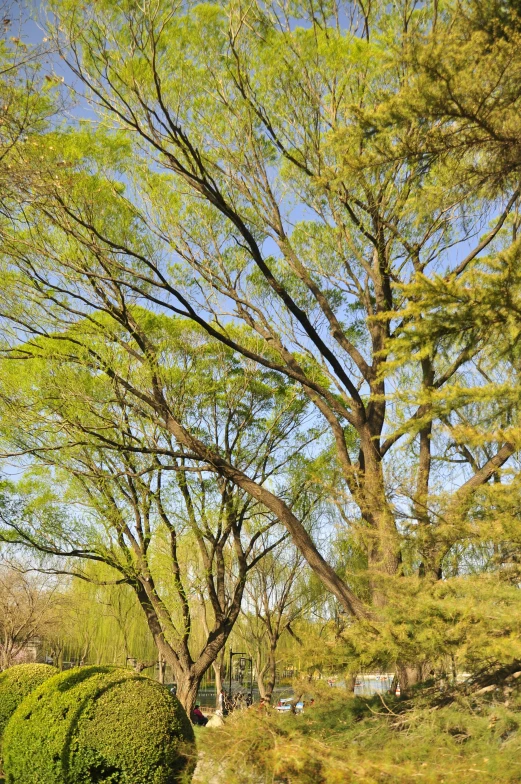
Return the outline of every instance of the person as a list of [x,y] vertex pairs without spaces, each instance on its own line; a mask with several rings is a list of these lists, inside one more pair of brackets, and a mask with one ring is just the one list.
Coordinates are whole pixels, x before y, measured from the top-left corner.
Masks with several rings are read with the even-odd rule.
[[226,716],[228,713],[228,701],[226,692],[224,688],[221,688],[218,701],[219,705],[219,709],[221,712],[222,716]]
[[194,709],[193,709],[191,718],[194,725],[202,726],[206,726],[208,720],[201,711],[199,704],[196,704]]

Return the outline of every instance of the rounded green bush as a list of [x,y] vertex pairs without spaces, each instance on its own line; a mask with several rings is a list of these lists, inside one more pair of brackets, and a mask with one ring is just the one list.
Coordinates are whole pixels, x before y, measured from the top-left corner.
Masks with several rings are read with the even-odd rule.
[[0,673],[0,744],[6,726],[13,713],[23,700],[33,691],[43,683],[58,672],[57,668],[44,664],[29,663],[13,666]]
[[179,702],[161,685],[132,671],[105,667],[82,667],[59,674],[45,683],[28,697],[11,718],[4,735],[4,764],[6,784],[127,784],[170,784],[189,780],[195,761],[194,733],[191,724]]

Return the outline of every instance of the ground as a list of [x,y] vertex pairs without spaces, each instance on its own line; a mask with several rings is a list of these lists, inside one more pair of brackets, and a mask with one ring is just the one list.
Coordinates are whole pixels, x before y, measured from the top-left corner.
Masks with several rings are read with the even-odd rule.
[[521,668],[515,673],[512,668],[497,678],[494,672],[490,677],[443,692],[429,685],[401,699],[386,694],[363,700],[341,689],[313,686],[315,703],[306,707],[303,715],[279,714],[274,710],[260,712],[258,705],[229,717],[223,728],[195,728],[200,760],[192,784],[364,784],[518,784],[521,780]]
[[521,690],[515,681],[468,690],[462,687],[449,694],[437,692],[434,687],[418,691],[409,700],[383,696],[363,700],[339,689],[317,690],[315,704],[307,708],[302,716],[263,714],[256,708],[229,718],[222,729],[201,730],[199,736],[202,759],[195,784],[348,784],[352,782],[358,784],[455,784],[519,784],[521,751]]

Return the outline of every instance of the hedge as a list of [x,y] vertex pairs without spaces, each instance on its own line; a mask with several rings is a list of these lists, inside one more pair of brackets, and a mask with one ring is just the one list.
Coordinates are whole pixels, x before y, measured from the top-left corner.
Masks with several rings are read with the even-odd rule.
[[194,733],[191,724],[179,702],[161,685],[132,671],[105,667],[83,667],[61,673],[47,681],[20,705],[6,728],[4,739],[4,764],[6,784],[133,784],[171,784],[190,780],[195,761]]
[[0,673],[0,747],[5,728],[12,715],[21,702],[33,691],[43,683],[58,672],[57,668],[44,664],[34,664],[30,663],[13,666]]

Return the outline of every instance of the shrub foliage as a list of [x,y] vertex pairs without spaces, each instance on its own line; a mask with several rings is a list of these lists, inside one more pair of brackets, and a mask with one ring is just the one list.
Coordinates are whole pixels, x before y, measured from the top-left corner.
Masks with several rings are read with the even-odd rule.
[[55,668],[45,664],[30,663],[13,666],[0,673],[0,744],[6,726],[12,715],[23,700],[35,689],[59,671]]
[[5,771],[7,784],[139,784],[171,784],[189,779],[194,757],[194,737],[191,725],[180,703],[161,685],[132,671],[105,667],[85,667],[61,673],[44,684],[23,703],[12,717],[5,734]]

